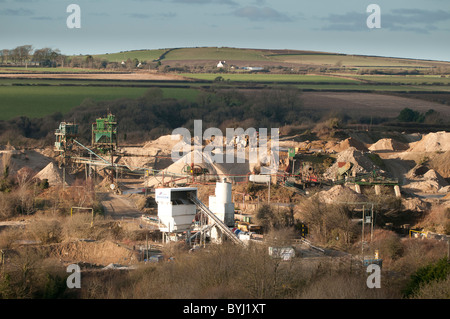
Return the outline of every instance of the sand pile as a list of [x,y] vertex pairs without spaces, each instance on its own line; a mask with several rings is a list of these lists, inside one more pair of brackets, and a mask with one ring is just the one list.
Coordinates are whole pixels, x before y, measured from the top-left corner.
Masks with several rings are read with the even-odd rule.
[[369,159],[368,155],[361,151],[360,151],[353,147],[351,147],[346,150],[339,153],[335,163],[330,167],[327,170],[324,174],[324,178],[335,179],[338,171],[340,163],[349,162],[353,163],[352,171],[357,174],[361,174],[368,173],[372,171],[374,167],[374,163]]
[[[52,162],[51,162],[33,177],[42,180],[47,179],[50,186],[62,185],[63,181],[63,173],[62,169],[60,169]],[[66,172],[66,176],[65,178],[66,182],[65,185],[68,185],[72,180],[72,179]]]
[[142,147],[123,147],[118,149],[119,153],[126,156],[121,156],[118,164],[127,166],[131,170],[135,170],[141,168],[145,168],[164,169],[173,163],[171,156],[172,151],[178,150],[181,152],[186,145],[182,140],[182,135],[177,134],[173,136],[175,140],[172,140],[172,135],[168,135],[162,136],[155,140],[148,142]]
[[335,141],[327,141],[325,145],[324,146],[325,150],[330,153],[334,153],[337,151],[333,150],[337,147],[338,143]]
[[407,198],[409,199],[403,198],[401,199],[403,208],[405,211],[420,212],[424,212],[429,210],[431,206],[430,203],[424,201],[417,197],[413,197],[415,198]]
[[10,174],[14,174],[22,168],[24,167],[28,167],[34,171],[38,172],[51,162],[51,158],[46,156],[39,152],[34,150],[7,150],[3,151],[0,151],[0,158],[1,166],[3,166],[3,158],[9,158],[9,168]]
[[405,176],[406,178],[410,179],[414,179],[423,177],[424,174],[430,170],[430,169],[428,166],[420,164],[418,164],[408,172]]
[[[223,174],[219,167],[214,163],[212,158],[206,153],[198,150],[195,150],[187,154],[159,173],[155,176],[150,178],[145,182],[148,187],[154,187],[161,183],[164,175],[165,180],[163,181],[167,182],[173,177],[174,179],[182,177],[187,174],[184,170],[185,166],[198,161],[200,159],[201,163],[197,164],[193,164],[197,167],[200,167],[204,169],[208,170],[208,174]],[[179,181],[182,183],[186,182],[186,180]]]
[[181,142],[182,143],[179,149],[178,147],[176,148],[181,150],[181,149],[185,144],[182,140],[182,135],[178,134],[173,134],[175,135],[164,135],[153,141],[148,142],[143,146],[143,150],[146,151],[152,151],[159,150],[167,154],[170,154],[176,145]]
[[446,186],[441,188],[438,192],[444,194],[450,194],[450,185],[448,185]]
[[[181,178],[189,173],[184,172],[185,167],[194,163],[194,166],[207,170],[207,179],[212,180],[219,178],[227,177],[232,178],[236,181],[241,181],[247,178],[247,174],[250,173],[250,165],[247,159],[244,163],[238,163],[236,155],[235,154],[234,163],[219,163],[219,158],[223,158],[223,162],[226,160],[225,156],[220,155],[217,159],[206,151],[194,150],[176,161],[155,176],[148,179],[147,186],[152,187],[158,185],[162,180],[163,174],[167,183],[173,175],[175,180],[177,177]],[[179,181],[182,183],[186,182],[186,178]]]
[[438,173],[435,170],[431,169],[421,176],[423,177],[418,177],[414,179],[409,183],[403,186],[403,188],[412,190],[412,191],[428,193],[433,193],[440,192],[442,188],[444,188],[449,185],[444,178]]
[[408,150],[409,146],[405,144],[389,138],[385,138],[379,140],[375,143],[370,146],[368,150],[375,151],[403,151]]
[[432,158],[430,162],[429,161],[429,166],[435,170],[442,176],[445,178],[450,178],[450,151],[446,151],[448,152],[442,153]]
[[134,170],[141,168],[153,168],[154,158],[148,157],[142,158],[144,157],[124,157],[126,158],[121,158],[118,164],[127,166],[127,168],[133,171]]
[[338,185],[333,187],[328,190],[319,192],[317,195],[320,200],[328,204],[332,204],[340,202],[360,202],[368,200],[364,195],[360,194],[353,190],[345,186],[341,185]]
[[410,143],[410,147],[409,152],[445,152],[450,151],[450,132],[440,131],[442,132],[430,133],[424,136],[421,140],[416,142]]
[[368,151],[368,150],[365,144],[351,137],[344,140],[343,140],[333,147],[332,150],[339,153],[340,152],[344,151],[352,147],[360,151]]

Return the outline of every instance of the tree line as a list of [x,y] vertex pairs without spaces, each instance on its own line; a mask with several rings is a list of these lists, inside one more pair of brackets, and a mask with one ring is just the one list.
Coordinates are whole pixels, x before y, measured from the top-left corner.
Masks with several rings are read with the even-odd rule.
[[165,134],[170,134],[175,128],[184,127],[193,130],[194,119],[202,119],[204,127],[216,127],[224,131],[228,127],[256,128],[265,127],[280,127],[287,124],[297,124],[301,120],[298,115],[303,108],[299,90],[292,88],[265,89],[258,92],[243,93],[237,90],[221,89],[214,89],[200,92],[196,101],[191,102],[183,99],[164,98],[162,89],[156,88],[151,88],[141,97],[134,99],[123,98],[111,101],[95,101],[91,99],[84,100],[81,104],[65,114],[59,112],[40,118],[17,117],[8,121],[0,121],[0,140],[6,143],[9,139],[15,146],[19,145],[18,140],[22,138],[45,141],[48,145],[54,142],[54,131],[61,121],[76,121],[79,125],[79,132],[86,142],[90,140],[91,130],[91,125],[97,117],[105,116],[108,110],[118,118],[119,139],[125,142],[140,142],[158,137]]
[[21,45],[23,46],[18,46],[12,49],[2,49],[0,52],[0,60],[2,65],[7,65],[24,66],[26,67],[30,65],[48,67],[64,66],[64,63],[67,57],[61,54],[60,49],[45,48],[37,49],[33,49],[33,45]]
[[5,66],[27,66],[52,67],[72,67],[98,69],[133,69],[147,65],[147,61],[140,61],[135,58],[126,60],[121,63],[108,61],[108,60],[90,55],[81,56],[67,56],[61,53],[60,49],[53,49],[47,47],[36,49],[31,45],[22,45],[11,49],[4,49],[0,50],[0,64]]

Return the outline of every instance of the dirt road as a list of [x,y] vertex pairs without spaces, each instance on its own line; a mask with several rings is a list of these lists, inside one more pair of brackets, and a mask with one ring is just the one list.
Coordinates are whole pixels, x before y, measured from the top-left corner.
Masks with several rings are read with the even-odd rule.
[[121,195],[117,195],[112,193],[101,193],[102,200],[102,204],[105,210],[106,217],[110,217],[114,219],[133,218],[138,218],[143,214],[135,206],[132,202],[125,197]]

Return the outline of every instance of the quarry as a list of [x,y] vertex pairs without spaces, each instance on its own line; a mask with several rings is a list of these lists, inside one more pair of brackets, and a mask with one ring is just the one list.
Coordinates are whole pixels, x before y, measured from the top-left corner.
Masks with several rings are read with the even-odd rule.
[[[15,256],[35,254],[64,266],[78,264],[85,273],[131,271],[147,264],[163,265],[177,263],[177,251],[195,254],[222,245],[248,250],[257,245],[270,259],[286,262],[301,260],[313,268],[327,260],[357,269],[372,263],[382,266],[384,257],[373,243],[380,232],[389,231],[404,239],[422,238],[448,244],[448,220],[441,216],[441,224],[427,222],[427,215],[450,210],[450,156],[450,133],[442,131],[425,134],[398,134],[397,138],[382,138],[368,142],[370,135],[362,132],[343,138],[307,140],[298,136],[281,136],[276,140],[258,136],[256,144],[249,144],[246,134],[230,139],[216,138],[187,143],[180,134],[165,135],[138,145],[119,145],[117,135],[117,120],[111,113],[92,124],[92,139],[89,146],[78,141],[78,127],[76,123],[62,122],[56,131],[54,146],[41,149],[17,149],[7,145],[0,151],[4,173],[15,177],[20,185],[34,185],[36,195],[20,215],[0,222],[3,267],[13,267]],[[337,212],[345,207],[349,225],[344,228],[336,221],[328,227],[335,238],[325,237],[311,215],[321,205]],[[225,157],[226,147],[235,149],[231,163],[215,162],[216,154]],[[288,235],[275,237],[270,233],[288,224],[294,231]],[[255,151],[263,156],[252,162],[249,155]],[[181,150],[184,155],[174,159],[173,153]],[[67,220],[63,225],[60,218]]]

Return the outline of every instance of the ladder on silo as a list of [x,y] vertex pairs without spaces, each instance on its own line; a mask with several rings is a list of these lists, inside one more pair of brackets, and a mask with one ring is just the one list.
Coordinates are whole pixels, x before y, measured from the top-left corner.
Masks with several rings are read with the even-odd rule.
[[245,245],[220,219],[205,205],[197,198],[197,196],[191,193],[189,196],[190,198],[197,207],[213,221],[215,226],[216,226],[229,238],[235,243],[244,247]]

